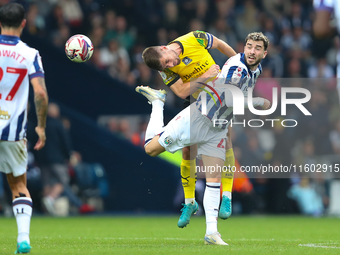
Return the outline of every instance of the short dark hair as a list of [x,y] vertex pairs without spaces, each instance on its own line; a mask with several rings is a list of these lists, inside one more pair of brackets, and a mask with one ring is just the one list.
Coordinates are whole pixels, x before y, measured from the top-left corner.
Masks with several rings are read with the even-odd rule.
[[0,8],[0,22],[2,27],[9,27],[18,28],[21,24],[25,16],[25,11],[23,6],[17,3],[10,3],[6,4]]
[[145,49],[142,54],[143,59],[146,65],[150,68],[155,70],[162,71],[164,70],[161,64],[160,59],[161,56],[159,46],[153,46]]
[[248,35],[245,40],[245,42],[246,44],[248,40],[259,41],[263,41],[264,45],[264,50],[267,50],[269,43],[269,39],[261,32],[253,32],[249,34]]

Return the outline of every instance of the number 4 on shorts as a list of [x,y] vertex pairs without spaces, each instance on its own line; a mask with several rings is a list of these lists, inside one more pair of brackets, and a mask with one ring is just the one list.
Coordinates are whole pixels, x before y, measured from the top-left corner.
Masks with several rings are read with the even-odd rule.
[[224,138],[222,139],[221,140],[217,146],[219,148],[225,148],[224,144],[225,140]]

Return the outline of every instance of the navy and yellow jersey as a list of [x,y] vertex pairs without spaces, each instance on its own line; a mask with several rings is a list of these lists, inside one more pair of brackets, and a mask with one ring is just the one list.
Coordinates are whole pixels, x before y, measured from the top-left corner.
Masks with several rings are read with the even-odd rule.
[[[176,43],[180,45],[182,52],[179,57],[181,60],[180,64],[170,68],[164,70],[159,72],[164,82],[167,86],[171,86],[173,84],[181,78],[184,83],[188,82],[192,79],[200,76],[206,72],[215,62],[212,57],[208,51],[212,47],[213,43],[213,36],[206,32],[198,31],[194,31],[180,37],[169,43],[169,44]],[[197,98],[197,95],[192,95],[196,98]]]

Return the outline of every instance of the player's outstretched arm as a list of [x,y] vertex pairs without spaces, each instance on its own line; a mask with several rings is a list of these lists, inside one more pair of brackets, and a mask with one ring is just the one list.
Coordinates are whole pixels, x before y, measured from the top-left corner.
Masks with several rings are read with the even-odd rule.
[[332,13],[327,10],[318,10],[316,13],[316,17],[313,26],[314,33],[317,38],[321,38],[328,37],[334,34],[335,33],[335,29],[330,26],[330,22],[331,14]]
[[213,44],[211,48],[214,49],[218,49],[220,52],[229,57],[231,57],[237,54],[232,47],[231,47],[225,42],[218,38],[214,36],[213,37]]
[[202,75],[198,78],[193,80],[194,81],[183,83],[183,79],[180,79],[170,86],[170,89],[179,97],[183,99],[187,98],[188,96],[193,94],[198,88],[202,86],[201,82],[202,83],[205,83],[208,79],[216,76],[219,72],[220,68],[219,66],[215,64],[210,67],[208,71],[207,71]]
[[45,132],[46,122],[47,113],[48,101],[48,96],[45,83],[45,79],[41,77],[36,77],[31,79],[31,83],[33,87],[34,93],[34,100],[36,111],[37,116],[38,124],[35,130],[39,137],[38,141],[34,147],[35,150],[39,150],[43,148],[45,144],[46,138]]
[[[253,97],[252,99],[252,103],[253,107],[260,107],[264,110],[266,110],[270,108],[271,104],[272,103],[268,100],[264,98],[258,97]],[[226,106],[230,107],[234,107],[234,100],[233,95],[229,90],[228,93],[225,94],[225,99],[224,99]],[[248,97],[244,97],[244,102],[243,100],[244,106],[245,108],[249,108],[248,101]]]

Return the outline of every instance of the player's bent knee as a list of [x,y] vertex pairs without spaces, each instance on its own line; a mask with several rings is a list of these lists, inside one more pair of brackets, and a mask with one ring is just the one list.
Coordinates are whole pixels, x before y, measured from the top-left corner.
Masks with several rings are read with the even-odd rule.
[[153,157],[157,156],[165,151],[165,148],[158,144],[154,145],[150,144],[150,145],[145,146],[145,152],[149,155]]
[[150,146],[146,145],[148,146],[145,146],[145,152],[150,156],[154,157],[158,155],[155,149]]

